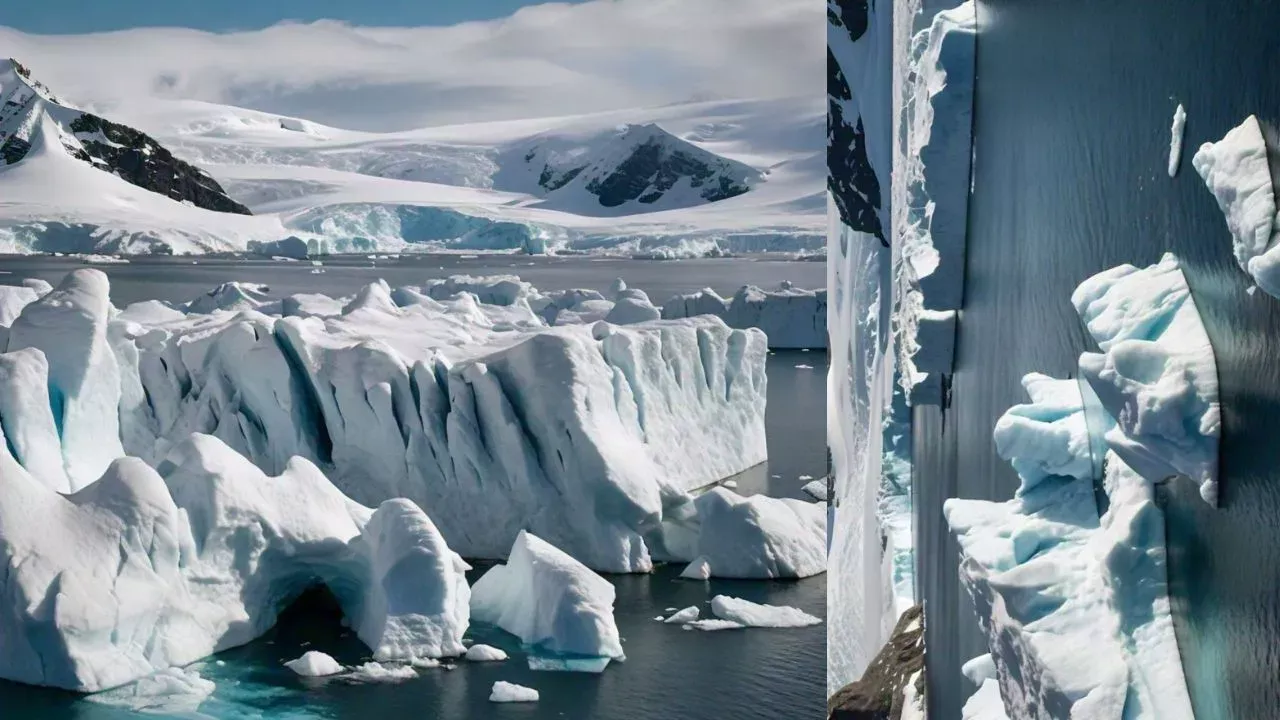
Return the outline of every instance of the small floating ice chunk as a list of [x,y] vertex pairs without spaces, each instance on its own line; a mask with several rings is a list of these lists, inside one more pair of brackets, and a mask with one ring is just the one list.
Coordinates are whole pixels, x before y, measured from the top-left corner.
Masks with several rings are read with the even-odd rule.
[[284,663],[285,666],[300,676],[315,677],[328,676],[343,672],[343,666],[328,654],[318,651],[308,651],[298,658]]
[[479,662],[494,662],[507,660],[508,656],[506,652],[498,648],[489,645],[481,644],[476,644],[469,648],[465,654],[465,658],[470,661]]
[[794,366],[797,369],[813,369],[813,366],[805,364],[798,364]]
[[1186,119],[1186,115],[1183,105],[1179,104],[1176,109],[1172,120],[1171,131],[1171,141],[1168,162],[1168,174],[1171,178],[1176,176],[1181,156]]
[[737,489],[738,485],[737,481],[733,480],[727,480],[722,483],[722,486],[731,489]]
[[744,629],[746,625],[729,620],[709,618],[708,619],[696,620],[685,624],[683,628],[691,628],[704,631],[713,631],[739,629]]
[[699,608],[695,605],[683,609],[666,618],[664,622],[668,624],[683,624],[691,622],[698,619],[700,614]]
[[763,627],[780,628],[805,627],[822,623],[821,619],[793,607],[760,604],[738,598],[722,595],[712,598],[712,610],[719,618],[729,620],[748,627]]
[[700,556],[688,564],[679,577],[683,578],[699,580],[708,580],[711,576],[711,570],[709,562],[705,556]]
[[411,664],[380,663],[373,660],[356,667],[343,678],[355,682],[398,682],[417,677],[417,672]]
[[523,702],[537,702],[540,698],[537,690],[505,681],[496,681],[491,689],[490,702],[502,703]]

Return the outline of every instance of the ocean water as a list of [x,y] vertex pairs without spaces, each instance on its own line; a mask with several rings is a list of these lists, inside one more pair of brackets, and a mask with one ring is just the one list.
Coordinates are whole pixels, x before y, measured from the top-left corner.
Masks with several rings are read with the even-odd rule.
[[[615,614],[628,658],[598,674],[531,671],[515,638],[495,628],[476,624],[469,631],[474,640],[504,648],[513,657],[502,663],[449,663],[453,668],[420,669],[416,678],[394,683],[301,679],[281,664],[311,649],[324,650],[348,666],[369,660],[367,649],[340,625],[340,614],[322,592],[296,601],[267,636],[195,666],[201,676],[216,683],[215,693],[192,710],[158,700],[149,717],[292,720],[296,718],[471,719],[665,720],[676,717],[693,720],[821,718],[825,707],[826,627],[702,632],[654,622],[669,609],[707,604],[714,595],[726,594],[764,603],[795,606],[820,617],[826,616],[826,576],[796,581],[690,581],[678,579],[681,566],[663,566],[651,575],[607,576],[617,591]],[[399,284],[460,272],[508,271],[511,258],[445,258],[381,265],[375,272],[364,259],[328,263],[326,274],[309,275],[309,268],[285,263],[201,263],[192,268],[175,260],[99,266],[112,276],[113,300],[119,305],[155,295],[170,300],[190,299],[224,280],[243,279],[269,284],[274,294],[309,291],[347,294],[378,276]],[[825,472],[825,352],[778,351],[769,355],[767,431],[770,462],[736,476],[739,492],[801,497],[802,476],[821,477]],[[657,298],[709,286],[727,294],[746,282],[771,286],[786,278],[805,288],[824,285],[822,263],[739,260],[676,262],[570,260],[540,264],[542,275],[520,268],[519,273],[547,290],[584,286],[604,290],[617,275]],[[0,682],[0,718],[77,718],[99,720],[140,717],[134,710],[87,701],[71,693]],[[34,275],[55,282],[78,262],[57,258],[0,258],[0,282]],[[491,686],[500,679],[537,688],[542,696],[536,704],[497,705],[487,702]],[[472,581],[488,567],[475,568]]]
[[[1175,624],[1197,719],[1280,718],[1280,533],[1280,442],[1280,301],[1260,293],[1246,295],[1249,278],[1235,265],[1224,218],[1189,161],[1194,151],[1255,112],[1274,135],[1280,121],[1280,90],[1274,62],[1280,51],[1280,3],[1256,0],[1142,2],[1103,0],[987,0],[979,4],[973,193],[970,198],[965,300],[959,327],[950,409],[917,408],[914,413],[914,452],[920,589],[929,609],[929,696],[934,718],[954,718],[971,688],[959,673],[959,663],[987,651],[955,571],[958,549],[946,530],[940,507],[947,496],[1007,500],[1016,486],[1015,473],[994,452],[990,431],[1002,411],[1025,398],[1018,380],[1032,370],[1062,377],[1075,374],[1078,354],[1092,347],[1068,299],[1076,284],[1095,273],[1122,263],[1151,264],[1168,250],[1179,256],[1216,353],[1223,407],[1221,509],[1208,509],[1189,486],[1174,484],[1163,497],[1167,515]],[[1189,114],[1180,173],[1172,180],[1166,174],[1170,120],[1179,102]]]

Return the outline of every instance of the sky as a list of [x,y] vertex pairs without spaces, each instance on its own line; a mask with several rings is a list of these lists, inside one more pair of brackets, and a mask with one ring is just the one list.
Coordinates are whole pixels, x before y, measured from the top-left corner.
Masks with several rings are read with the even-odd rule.
[[8,2],[0,22],[9,27],[29,33],[48,34],[73,34],[119,30],[138,27],[183,27],[216,32],[260,29],[285,21],[338,20],[360,25],[379,26],[446,26],[473,20],[490,20],[510,15],[522,6],[536,4],[525,0],[364,0],[358,3],[346,0],[129,0],[61,0],[57,2]]
[[[0,17],[0,57],[15,56],[56,93],[83,108],[148,130],[148,121],[181,100],[243,107],[348,129],[385,132],[433,126],[568,115],[664,105],[699,97],[748,98],[799,96],[825,97],[825,4],[820,0],[600,0],[520,6],[513,0],[406,0],[402,2],[305,0],[212,2],[208,0],[169,0],[165,12],[190,25],[220,21],[257,28],[237,31],[145,26],[82,34],[78,25],[109,16],[113,23],[169,22],[155,14],[127,10],[152,5],[141,0],[76,1],[88,15],[71,21],[79,13],[63,3],[12,2]],[[450,24],[462,14],[480,12],[491,15],[498,8],[517,9],[498,18]],[[300,21],[272,23],[296,4],[310,10]],[[41,23],[67,23],[54,35],[39,34]],[[243,9],[259,5],[273,8],[253,22],[255,10]],[[360,17],[314,19],[318,16],[354,12]],[[90,9],[110,5],[110,14]]]

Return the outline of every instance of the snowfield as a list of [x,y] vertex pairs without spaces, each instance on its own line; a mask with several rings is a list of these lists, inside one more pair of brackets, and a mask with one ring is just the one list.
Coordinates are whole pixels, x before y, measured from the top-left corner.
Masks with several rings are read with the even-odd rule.
[[24,100],[20,131],[30,148],[19,162],[0,166],[0,252],[118,253],[247,251],[289,239],[327,243],[331,252],[418,251],[594,252],[651,257],[679,257],[768,251],[813,253],[824,248],[824,114],[819,98],[712,101],[545,119],[494,122],[383,133],[342,130],[301,119],[191,100],[157,100],[109,119],[140,129],[166,150],[216,179],[228,196],[209,206],[246,205],[252,216],[206,209],[177,194],[164,195],[128,182],[106,162],[82,160],[81,137],[57,118],[81,113],[38,83],[38,67],[25,77],[0,60],[0,97]]

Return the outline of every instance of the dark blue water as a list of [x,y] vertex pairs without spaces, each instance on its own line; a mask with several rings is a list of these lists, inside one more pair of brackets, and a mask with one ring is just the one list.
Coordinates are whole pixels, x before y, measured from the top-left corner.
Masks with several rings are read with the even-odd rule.
[[[940,503],[951,496],[1007,500],[1016,486],[1016,475],[994,453],[990,430],[1004,409],[1024,399],[1018,378],[1033,370],[1065,378],[1090,344],[1069,302],[1070,291],[1085,277],[1119,263],[1150,264],[1168,249],[1178,254],[1215,349],[1223,399],[1222,508],[1208,509],[1189,486],[1174,485],[1166,495],[1175,622],[1198,720],[1280,718],[1280,442],[1280,302],[1261,293],[1247,295],[1248,278],[1235,265],[1223,216],[1189,162],[1192,152],[1254,113],[1274,130],[1280,120],[1280,85],[1275,64],[1280,54],[1280,3],[1263,0],[989,0],[980,3],[975,106],[974,190],[970,199],[966,283],[950,409],[916,408],[914,430],[921,590],[929,607],[929,687],[932,717],[952,719],[971,689],[959,673],[959,663],[986,650],[956,576],[957,545],[947,536]],[[1180,101],[1189,113],[1181,169],[1176,180],[1165,175],[1171,115]]]
[[[537,720],[798,719],[823,717],[825,705],[826,627],[703,633],[653,621],[667,609],[707,603],[718,593],[771,604],[795,606],[820,617],[826,616],[826,576],[796,581],[684,581],[677,577],[682,567],[663,567],[651,575],[607,576],[616,589],[615,618],[624,641],[627,662],[612,664],[600,675],[530,671],[516,639],[495,628],[475,624],[468,633],[474,640],[504,648],[513,657],[504,663],[457,663],[453,669],[423,669],[417,678],[395,684],[303,681],[281,664],[315,648],[327,652],[348,666],[368,661],[368,650],[341,627],[338,611],[321,601],[301,601],[263,638],[197,666],[200,675],[218,686],[196,715],[164,711],[163,716],[232,719],[358,718],[432,720]],[[380,276],[397,285],[455,273],[517,272],[546,290],[583,286],[604,290],[617,275],[659,298],[708,286],[727,293],[746,283],[770,285],[789,278],[799,286],[821,287],[825,280],[822,263],[731,260],[679,262],[605,261],[576,258],[508,269],[511,258],[462,259],[454,257],[383,263],[373,272],[365,259],[326,264],[325,275],[309,275],[309,268],[279,263],[182,262],[175,260],[99,266],[111,275],[113,299],[118,305],[154,296],[172,300],[187,300],[226,280],[241,279],[270,284],[275,295],[306,291],[345,294]],[[821,476],[825,473],[825,352],[777,351],[769,356],[766,424],[770,461],[736,477],[739,493],[799,497],[804,475]],[[73,694],[0,682],[0,718],[74,718],[110,720],[139,716],[131,711],[85,701]],[[54,283],[79,263],[60,258],[0,258],[0,283],[38,276]],[[533,705],[496,705],[488,702],[490,688],[497,679],[538,688],[541,700]]]

